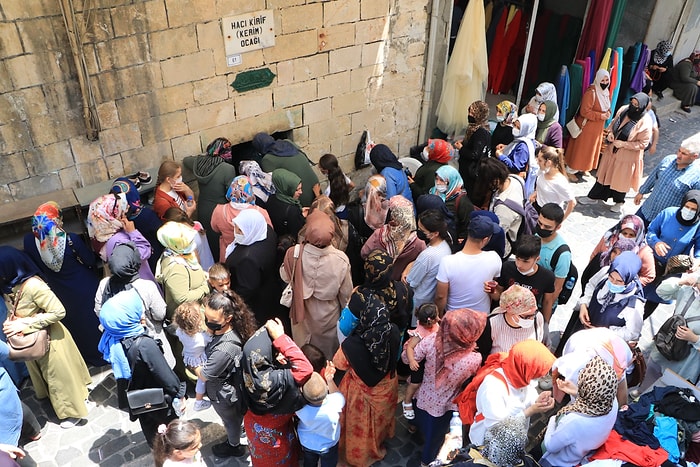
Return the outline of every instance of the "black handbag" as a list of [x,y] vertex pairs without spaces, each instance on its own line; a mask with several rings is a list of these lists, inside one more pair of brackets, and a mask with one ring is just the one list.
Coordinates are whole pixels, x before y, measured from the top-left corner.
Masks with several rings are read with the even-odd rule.
[[[147,388],[130,390],[134,372],[134,364],[130,364],[132,378],[129,382],[126,393],[127,401],[129,408],[130,416],[136,417],[142,414],[159,410],[166,409],[169,407],[163,388]],[[143,336],[138,336],[132,346],[132,348],[137,345],[140,340]]]

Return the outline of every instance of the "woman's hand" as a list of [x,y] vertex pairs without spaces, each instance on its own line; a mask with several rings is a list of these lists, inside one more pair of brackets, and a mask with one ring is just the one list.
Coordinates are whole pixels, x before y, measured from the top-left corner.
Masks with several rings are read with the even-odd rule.
[[462,148],[463,144],[463,140],[458,140],[453,143],[453,147],[458,150],[459,150]]
[[420,364],[414,359],[409,359],[409,366],[412,371],[418,371],[420,367]]
[[18,447],[12,445],[6,444],[0,444],[0,450],[5,452],[13,459],[21,459],[25,457],[25,452]]
[[611,115],[612,115],[610,110],[608,110],[603,113],[603,115],[605,120],[609,119]]
[[535,190],[531,195],[530,194],[529,200],[531,203],[535,203],[536,202],[537,194]]
[[267,330],[270,337],[273,341],[284,334],[284,326],[279,318],[275,318],[274,320],[268,320],[265,325],[266,330]]
[[11,321],[8,320],[4,322],[3,327],[3,331],[8,338],[17,334],[21,334],[23,330],[28,324],[27,320],[24,318],[18,318]]
[[666,243],[662,241],[658,241],[654,246],[654,250],[658,256],[663,257],[667,255],[670,250],[670,246]]
[[121,223],[125,232],[128,233],[134,232],[136,230],[134,222],[130,220],[124,215],[119,220]]
[[563,380],[558,378],[554,381],[558,389],[563,392],[572,396],[576,396],[578,391],[577,385],[572,382],[568,380]]
[[585,327],[589,328],[593,327],[591,323],[586,305],[580,304],[579,318],[581,322]]
[[675,336],[679,339],[692,343],[696,343],[700,337],[691,330],[686,326],[678,326]]
[[332,381],[336,372],[336,370],[335,366],[332,361],[327,361],[325,368],[324,375],[327,382]]

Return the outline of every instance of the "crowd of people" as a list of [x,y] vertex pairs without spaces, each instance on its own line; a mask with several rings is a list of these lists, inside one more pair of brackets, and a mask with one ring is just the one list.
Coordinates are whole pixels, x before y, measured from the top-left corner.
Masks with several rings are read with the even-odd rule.
[[[697,350],[700,333],[699,277],[690,271],[700,248],[700,138],[683,140],[676,154],[665,157],[642,185],[643,154],[656,134],[648,94],[638,93],[617,111],[608,129],[603,124],[611,115],[607,72],[601,71],[584,95],[579,113],[582,134],[565,145],[553,86],[544,82],[522,112],[508,100],[494,108],[498,122],[491,132],[488,105],[480,100],[468,107],[469,125],[462,141],[428,140],[420,149],[421,168],[411,174],[387,145],[377,144],[369,154],[375,173],[362,184],[346,175],[334,154],[322,155],[318,169],[329,180],[324,191],[307,155],[292,142],[261,133],[252,140],[258,155],[233,166],[231,143],[223,137],[212,141],[204,154],[186,158],[182,164],[194,174],[197,190],[183,182],[183,167],[175,161],[162,162],[151,207],[144,203],[135,183],[126,176],[114,181],[111,191],[91,202],[87,218],[88,239],[64,229],[60,206],[50,201],[37,207],[22,250],[0,245],[0,289],[11,313],[2,328],[7,338],[48,330],[50,348],[41,356],[19,364],[10,345],[0,342],[0,404],[9,421],[0,443],[17,446],[24,426],[23,440],[41,437],[40,428],[14,390],[27,370],[38,399],[48,398],[63,429],[83,423],[92,404],[86,387],[92,382],[86,365],[110,365],[117,383],[118,406],[139,422],[158,465],[201,464],[201,436],[195,424],[177,419],[188,410],[215,410],[225,427],[227,438],[211,448],[218,458],[250,455],[253,465],[368,465],[385,457],[384,441],[395,435],[397,403],[408,424],[422,435],[421,465],[434,463],[458,413],[471,443],[496,458],[499,443],[514,442],[510,455],[523,456],[530,418],[558,408],[530,454],[544,466],[575,466],[610,440],[620,409],[628,405],[627,383],[639,363],[634,352],[644,321],[660,303],[676,301],[688,321],[675,336]],[[617,213],[631,187],[640,211],[623,217],[601,237],[581,275],[582,295],[564,332],[550,331],[549,324],[559,304],[567,301],[576,280],[570,247],[559,231],[577,205],[570,184],[597,167],[597,181],[582,204],[597,205],[612,197]],[[667,367],[693,383],[700,377],[700,353],[692,351],[675,361],[653,348],[640,389],[647,389]],[[163,405],[151,410],[134,410],[134,391],[159,388]],[[187,402],[187,380],[194,386],[194,402]],[[404,401],[399,399],[399,380],[407,381]]]

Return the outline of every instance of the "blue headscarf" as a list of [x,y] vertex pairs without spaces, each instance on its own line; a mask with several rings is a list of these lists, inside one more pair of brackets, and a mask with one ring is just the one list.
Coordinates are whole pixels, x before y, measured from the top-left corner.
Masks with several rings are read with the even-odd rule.
[[631,251],[624,251],[613,260],[609,269],[608,273],[616,272],[619,274],[626,285],[625,291],[622,293],[627,293],[632,291],[634,287],[638,287],[640,291],[643,288],[639,282],[638,275],[642,265],[641,260],[637,254]]
[[98,345],[98,349],[103,355],[105,360],[111,363],[115,378],[131,379],[131,369],[121,342],[125,338],[137,336],[145,333],[145,329],[140,321],[144,311],[144,304],[137,291],[133,288],[114,295],[102,305],[99,317],[100,322],[105,330]]
[[0,292],[4,294],[8,294],[12,292],[12,288],[22,283],[27,279],[34,276],[40,276],[40,270],[26,253],[10,246],[0,246]]
[[447,189],[444,193],[440,193],[434,186],[429,190],[430,194],[438,195],[441,198],[446,201],[456,198],[461,192],[463,185],[463,180],[459,172],[451,166],[447,165],[443,165],[436,170],[436,177],[439,177],[447,182]]

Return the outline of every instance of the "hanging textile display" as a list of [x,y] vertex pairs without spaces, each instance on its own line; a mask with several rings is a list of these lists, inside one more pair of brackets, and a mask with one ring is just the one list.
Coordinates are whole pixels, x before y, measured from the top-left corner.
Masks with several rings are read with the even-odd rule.
[[641,50],[638,62],[637,61],[636,67],[629,86],[631,90],[628,92],[630,96],[636,93],[641,92],[644,87],[646,80],[645,75],[645,71],[648,65],[650,56],[650,52],[646,44],[641,44]]
[[584,59],[580,60],[576,60],[576,64],[578,64],[582,67],[583,73],[581,79],[581,94],[583,94],[590,84],[590,75],[591,61],[589,56]]
[[611,115],[604,125],[608,126],[614,117],[615,112],[612,110],[616,108],[616,104],[620,91],[621,79],[621,75],[620,71],[623,66],[623,57],[624,51],[622,47],[619,47],[614,50],[612,55],[613,59],[613,65],[611,69],[611,87],[612,91],[611,100]]
[[590,68],[589,69],[589,84],[593,83],[595,79],[595,75],[598,68],[596,65],[597,64],[595,51],[590,51],[589,56],[588,56]]
[[577,111],[582,97],[582,81],[584,72],[582,64],[578,63],[575,63],[569,66],[570,96],[566,120],[567,122],[573,118]]
[[610,17],[610,20],[605,42],[604,47],[608,49],[613,48],[617,37],[627,2],[627,0],[615,0]]
[[506,75],[509,62],[515,61],[517,64],[518,60],[511,50],[516,44],[520,32],[521,22],[523,19],[522,10],[514,5],[511,5],[507,15],[502,16],[497,27],[493,45],[488,56],[488,89],[497,94],[508,91],[508,89],[504,89],[504,79]]
[[[589,11],[581,37],[576,55],[577,59],[584,59],[591,51],[595,51],[595,57],[600,57],[602,53],[610,20],[610,16],[614,2],[614,0],[590,0]],[[597,69],[597,64],[593,63],[591,65],[593,69]]]
[[628,100],[628,96],[631,96],[629,88],[641,51],[641,43],[638,42],[629,47],[622,57],[623,63],[621,69],[620,84],[620,88],[618,100],[618,106],[614,108],[616,112],[620,106],[626,104]]
[[610,61],[612,50],[611,48],[607,48],[604,54],[600,64],[599,69],[605,69],[609,71],[610,71]]
[[566,66],[562,65],[560,71],[554,84],[557,92],[557,103],[560,112],[559,117],[559,122],[562,127],[565,127],[567,122],[567,112],[569,107],[570,95],[570,79],[568,70]]
[[437,126],[445,133],[454,134],[465,129],[468,125],[468,115],[467,108],[472,102],[484,99],[488,73],[488,61],[486,44],[484,6],[483,1],[470,1],[465,11],[455,44],[454,50],[448,63],[443,81],[442,93],[437,110]]

